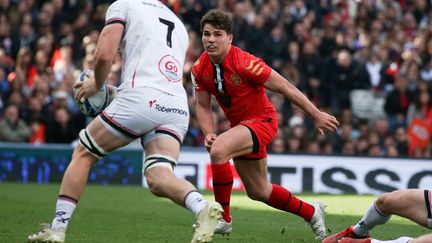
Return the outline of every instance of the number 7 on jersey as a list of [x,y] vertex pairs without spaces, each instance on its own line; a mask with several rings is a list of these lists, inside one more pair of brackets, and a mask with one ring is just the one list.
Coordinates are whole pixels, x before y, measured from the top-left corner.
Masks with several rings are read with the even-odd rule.
[[166,38],[167,44],[171,49],[172,47],[172,31],[173,31],[175,27],[174,23],[168,20],[161,18],[159,18],[159,20],[162,24],[167,25],[168,29],[167,30],[167,34]]

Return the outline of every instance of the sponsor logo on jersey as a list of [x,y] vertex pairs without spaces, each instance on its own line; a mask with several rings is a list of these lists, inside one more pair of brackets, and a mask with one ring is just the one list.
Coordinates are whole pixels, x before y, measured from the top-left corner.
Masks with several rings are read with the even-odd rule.
[[236,73],[232,74],[230,78],[231,82],[234,86],[238,86],[241,82],[241,80],[240,76]]
[[182,74],[183,72],[181,64],[176,60],[174,56],[170,55],[164,55],[159,62],[159,70],[163,76],[164,75],[167,78],[169,82],[178,82],[182,80]]
[[150,109],[156,101],[157,100],[150,100],[149,103]]
[[168,113],[172,113],[181,115],[188,116],[188,112],[184,110],[176,108],[172,108],[163,106],[164,105],[155,104],[155,109],[158,111]]

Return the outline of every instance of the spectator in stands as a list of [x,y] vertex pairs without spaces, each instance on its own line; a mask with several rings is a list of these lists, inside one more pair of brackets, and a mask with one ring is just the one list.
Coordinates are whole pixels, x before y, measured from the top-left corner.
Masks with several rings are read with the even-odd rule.
[[289,137],[287,143],[287,152],[292,154],[299,153],[303,152],[303,149],[304,145],[302,140],[298,138],[294,137]]
[[70,143],[77,139],[77,134],[79,130],[76,126],[74,122],[71,118],[69,111],[65,107],[59,106],[54,109],[53,113],[54,119],[48,122],[46,128],[45,137],[46,143]]
[[394,138],[396,145],[398,151],[401,156],[405,156],[408,155],[408,139],[407,135],[406,130],[404,127],[400,126],[401,127],[397,127],[394,134]]
[[342,50],[337,53],[336,65],[333,70],[328,70],[329,74],[327,81],[333,83],[333,90],[334,92],[332,96],[337,107],[344,109],[350,107],[350,100],[349,96],[351,91],[355,89],[368,89],[370,85],[369,78],[368,74],[365,68],[353,61],[350,53],[346,50]]
[[369,148],[369,144],[367,139],[363,137],[362,137],[357,141],[356,148],[356,154],[362,156],[366,156],[368,153]]
[[235,1],[233,4],[232,8],[233,28],[233,33],[235,33],[235,36],[233,42],[236,46],[239,46],[243,48],[245,45],[244,41],[246,38],[245,31],[246,33],[246,28],[248,25],[246,17],[247,13],[246,5],[245,2],[241,1]]
[[305,89],[308,95],[312,101],[316,104],[328,104],[329,95],[328,90],[324,90],[324,86],[321,84],[322,80],[321,80],[323,73],[323,62],[314,45],[311,41],[304,43],[303,44],[302,50],[298,61],[297,66],[301,76],[301,88]]
[[321,149],[318,143],[314,141],[307,143],[307,147],[305,152],[308,154],[313,154],[317,155],[321,153]]
[[377,53],[375,52],[377,51],[372,51],[369,55],[368,59],[365,64],[367,72],[368,72],[369,78],[371,84],[371,88],[375,91],[379,91],[381,89],[382,79],[381,75],[383,67],[383,64],[379,58]]
[[264,47],[262,44],[266,38],[266,33],[264,29],[265,20],[263,16],[259,15],[257,15],[254,19],[252,24],[246,27],[245,34],[246,38],[245,39],[245,50],[257,56],[264,56],[264,55],[266,51]]
[[270,145],[269,151],[272,153],[279,154],[285,153],[285,143],[282,137],[276,137]]
[[343,153],[344,148],[347,143],[350,143],[353,148],[352,147],[352,151],[356,151],[354,149],[354,144],[351,142],[354,140],[353,133],[353,129],[351,124],[349,123],[347,124],[342,124],[340,128],[338,130],[338,138],[336,139],[336,143],[335,145],[337,150],[342,152]]
[[385,100],[384,109],[388,117],[390,125],[390,129],[392,130],[396,127],[400,125],[405,126],[406,116],[409,106],[413,99],[414,93],[408,90],[408,82],[405,76],[400,74],[401,75],[396,75],[395,79],[394,88],[388,95]]
[[383,153],[379,145],[371,145],[369,148],[368,152],[368,156],[379,157],[377,156],[382,156],[383,154]]
[[272,29],[269,36],[265,39],[263,44],[265,50],[264,60],[277,70],[280,70],[283,62],[286,55],[287,39],[284,33],[282,25],[275,25]]
[[399,153],[396,146],[392,145],[390,145],[386,147],[386,156],[389,157],[395,157],[395,158],[399,156]]
[[430,97],[431,94],[427,91],[420,91],[415,95],[414,102],[412,102],[409,106],[407,113],[406,119],[406,123],[407,125],[411,124],[412,120],[415,118],[423,120],[427,120],[426,119],[432,111],[432,101]]
[[32,54],[29,48],[25,47],[20,49],[19,49],[16,62],[15,68],[15,72],[18,74],[22,75],[23,79],[23,81],[27,87],[31,86],[31,77],[30,73],[33,68],[32,59]]
[[389,126],[388,120],[383,118],[378,118],[373,121],[373,126],[372,130],[376,133],[378,138],[379,138],[379,144],[382,145],[383,145],[386,138],[390,135]]
[[[278,57],[276,62],[270,64],[304,93],[316,106],[330,108],[333,113],[351,109],[350,104],[342,101],[353,88],[371,89],[381,98],[388,98],[385,106],[391,133],[385,136],[404,137],[398,131],[406,132],[411,118],[405,117],[408,108],[403,95],[399,95],[397,80],[400,75],[406,78],[408,92],[418,92],[432,85],[432,39],[428,33],[428,14],[432,8],[426,1],[372,1],[331,1],[327,0],[313,1],[250,1],[195,1],[187,0],[173,3],[171,8],[180,15],[190,31],[191,44],[184,72],[189,73],[195,59],[203,51],[198,37],[200,17],[210,9],[217,6],[232,11],[235,22],[234,40],[255,56],[263,58],[277,49],[275,45],[265,46],[264,41],[283,35],[289,43],[283,48],[285,54]],[[0,117],[4,112],[4,106],[10,102],[19,105],[20,115],[27,121],[29,105],[32,95],[43,104],[43,113],[50,106],[53,90],[57,90],[59,85],[67,92],[72,92],[66,87],[74,78],[74,70],[91,69],[93,65],[91,58],[94,52],[106,9],[111,0],[91,1],[7,1],[2,5],[0,29]],[[312,140],[306,136],[308,143],[303,145],[302,151],[308,151],[308,144],[317,141],[323,153],[341,152],[341,145],[333,141],[336,137],[326,137],[322,140]],[[360,138],[367,138],[368,128],[354,117],[349,122],[353,128],[360,130]],[[364,154],[369,148],[368,142],[354,141],[356,154]],[[115,61],[110,80],[115,83],[121,72],[121,62]],[[351,64],[344,68],[337,61],[338,52],[351,57]],[[280,128],[286,134],[281,138],[287,143],[287,135],[292,132],[286,116]],[[191,144],[199,146],[203,135],[199,132],[191,134]],[[396,140],[399,156],[408,155],[403,142]],[[68,109],[75,121],[78,110],[68,102]],[[283,103],[283,114],[292,114],[292,108]],[[48,112],[43,115],[51,120],[54,115]],[[224,127],[220,114],[216,114],[221,123],[218,127]],[[381,149],[386,155],[387,147],[381,143]],[[62,51],[66,54],[61,58],[61,48],[71,46]],[[366,119],[365,123],[374,124],[373,119]],[[308,130],[310,121],[305,119],[305,125]],[[283,29],[272,36],[272,30]],[[185,79],[186,87],[192,81]],[[358,78],[361,73],[367,78]],[[339,82],[345,77],[348,82]],[[189,96],[193,95],[190,87]],[[339,91],[330,94],[335,89]]]
[[355,147],[354,143],[350,141],[347,141],[343,144],[341,154],[344,155],[350,155],[352,156],[356,154]]
[[7,106],[5,110],[4,118],[0,123],[0,141],[11,142],[28,142],[32,134],[30,129],[25,122],[25,121],[19,118],[19,113],[18,106],[13,104]]
[[41,144],[45,143],[45,139],[46,121],[47,117],[43,117],[42,113],[42,104],[40,100],[35,96],[31,96],[29,99],[28,106],[26,109],[26,115],[25,120],[27,124],[31,127],[32,132],[32,136],[30,139],[30,143],[35,144]]

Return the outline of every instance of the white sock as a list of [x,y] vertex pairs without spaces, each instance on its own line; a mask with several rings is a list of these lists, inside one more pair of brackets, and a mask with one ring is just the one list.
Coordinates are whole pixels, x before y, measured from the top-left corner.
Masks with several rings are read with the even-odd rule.
[[361,236],[365,236],[372,229],[376,226],[379,225],[384,224],[390,219],[391,215],[390,216],[386,216],[379,211],[374,202],[369,208],[363,217],[354,227],[354,233],[357,235]]
[[195,214],[196,217],[200,211],[206,206],[207,202],[207,201],[203,196],[203,195],[196,191],[192,191],[188,193],[185,198],[185,205],[187,209],[188,209]]
[[413,239],[414,238],[408,237],[401,237],[395,240],[386,241],[382,241],[374,239],[371,240],[371,243],[408,243],[409,241]]
[[60,230],[66,231],[69,222],[77,203],[59,198],[57,201],[56,206],[56,213],[51,225],[51,229],[55,231]]

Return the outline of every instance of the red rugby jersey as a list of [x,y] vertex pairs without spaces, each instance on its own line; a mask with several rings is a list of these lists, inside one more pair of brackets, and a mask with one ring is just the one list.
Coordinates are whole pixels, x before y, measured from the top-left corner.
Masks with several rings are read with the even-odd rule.
[[266,91],[264,84],[267,80],[272,70],[264,61],[232,45],[222,64],[213,64],[206,52],[203,52],[197,61],[196,61],[192,70],[192,78],[196,92],[206,91],[215,96],[232,126],[236,125],[243,120],[250,119],[257,115],[275,113],[275,109],[266,95]]

